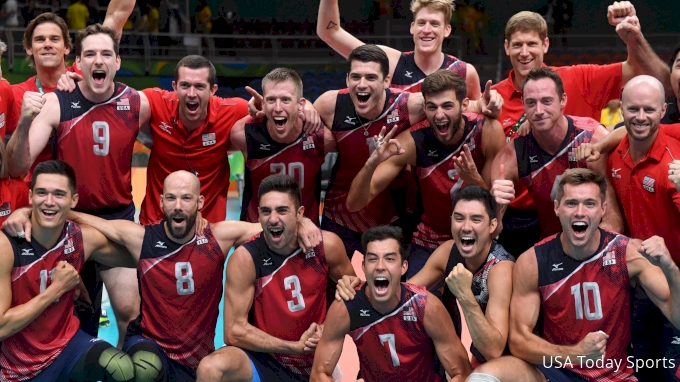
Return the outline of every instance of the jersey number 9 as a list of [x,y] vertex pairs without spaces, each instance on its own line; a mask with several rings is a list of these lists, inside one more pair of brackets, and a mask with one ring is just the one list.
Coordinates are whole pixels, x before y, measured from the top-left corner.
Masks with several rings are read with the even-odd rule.
[[98,156],[104,156],[108,155],[109,151],[110,136],[109,133],[109,126],[107,122],[101,121],[96,121],[92,123],[93,133],[93,139],[95,143],[93,147],[94,154]]

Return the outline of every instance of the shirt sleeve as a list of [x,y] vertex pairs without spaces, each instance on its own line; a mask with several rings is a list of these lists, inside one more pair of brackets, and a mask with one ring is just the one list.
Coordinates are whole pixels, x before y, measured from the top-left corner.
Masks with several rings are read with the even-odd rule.
[[680,123],[676,124],[660,125],[666,135],[673,139],[678,140],[680,141]]
[[620,98],[622,83],[622,63],[616,63],[605,65],[577,65],[572,67],[575,76],[581,78],[581,92],[584,99],[587,103],[597,109],[601,110],[610,100]]

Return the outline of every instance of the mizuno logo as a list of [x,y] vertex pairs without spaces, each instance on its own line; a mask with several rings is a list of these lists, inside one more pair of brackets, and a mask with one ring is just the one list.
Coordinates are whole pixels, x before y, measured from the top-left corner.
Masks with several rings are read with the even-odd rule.
[[508,124],[508,122],[509,124],[511,120],[512,119],[508,118],[502,121],[503,126],[504,125]]
[[412,77],[413,72],[406,71],[405,76],[405,77],[409,78],[413,78]]
[[270,144],[266,144],[262,143],[260,145],[260,150],[269,151],[270,149]]
[[363,317],[370,317],[370,312],[367,308],[366,310],[361,309],[360,312],[360,316]]
[[76,101],[78,102],[71,102],[71,108],[76,109],[77,109],[81,108],[80,103],[80,101]]
[[552,264],[552,271],[561,271],[563,270],[562,265],[564,263],[559,263],[557,264]]
[[346,116],[344,123],[349,124],[353,126],[356,124],[356,117],[354,117]]
[[173,127],[171,126],[170,126],[164,122],[161,122],[159,128],[165,132],[171,135],[173,133],[169,130]]
[[533,155],[535,156],[529,156],[530,162],[531,163],[538,163],[537,156],[538,155]]
[[22,251],[21,255],[24,256],[33,256],[34,254],[32,249],[30,248],[26,249],[22,249]]
[[167,248],[164,242],[160,241],[158,241],[155,246],[157,248]]
[[427,156],[430,157],[437,157],[438,155],[437,150],[428,150],[428,152]]
[[620,176],[618,173],[621,169],[622,168],[618,168],[616,169],[612,169],[612,178],[621,178],[621,174]]
[[676,345],[680,345],[680,337],[676,336],[674,336],[672,341],[671,344]]
[[273,265],[272,259],[270,258],[268,258],[263,260],[263,266],[269,266]]

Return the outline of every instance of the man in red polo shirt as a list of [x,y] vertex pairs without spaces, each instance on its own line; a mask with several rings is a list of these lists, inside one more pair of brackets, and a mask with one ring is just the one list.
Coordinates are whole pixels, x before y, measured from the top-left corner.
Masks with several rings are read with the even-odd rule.
[[[649,74],[664,82],[669,95],[672,91],[669,80],[669,70],[665,63],[657,56],[643,37],[634,7],[629,1],[616,2],[608,8],[607,18],[628,48],[628,61],[607,65],[578,65],[553,68],[563,80],[565,92],[570,100],[564,107],[564,114],[587,117],[599,120],[601,111],[609,100],[619,98],[621,87],[636,74]],[[522,102],[521,86],[530,70],[544,66],[543,59],[549,48],[549,40],[547,34],[547,25],[541,14],[524,11],[513,15],[505,26],[505,50],[513,66],[508,78],[492,86],[504,99],[503,109],[499,119],[509,140],[514,137],[516,132],[526,119]],[[518,185],[515,198],[504,216],[503,229],[499,241],[510,253],[518,256],[538,240],[540,230],[533,202],[527,193],[525,187]],[[513,240],[517,237],[526,237],[523,241]]]
[[[680,193],[669,179],[670,165],[675,159],[680,158],[680,142],[668,136],[664,129],[659,128],[660,121],[666,111],[663,86],[658,80],[650,76],[643,75],[634,78],[625,85],[622,95],[622,111],[625,125],[628,135],[609,156],[607,173],[624,213],[629,231],[630,237],[643,238],[657,235],[663,238],[675,263],[680,265],[680,236],[676,225],[680,220]],[[680,365],[680,353],[672,343],[680,332],[662,316],[658,309],[652,307],[654,317],[644,325],[636,326],[633,320],[632,333],[639,332],[639,338],[646,338],[651,346],[658,348],[659,340],[662,353],[659,356],[676,361],[673,369],[663,368],[665,382],[678,380],[676,374]],[[648,309],[638,309],[638,305],[634,305],[633,317],[647,313]],[[663,332],[656,329],[663,327]]]

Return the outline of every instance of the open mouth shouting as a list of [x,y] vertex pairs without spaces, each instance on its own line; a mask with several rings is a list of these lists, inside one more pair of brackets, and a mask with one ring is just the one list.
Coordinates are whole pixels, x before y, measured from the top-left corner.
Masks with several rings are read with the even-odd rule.
[[476,241],[472,236],[461,236],[460,239],[461,248],[465,251],[471,251]]
[[277,226],[271,227],[271,225],[268,229],[268,231],[271,237],[274,241],[279,241],[281,238],[283,234],[284,228],[281,226]]
[[450,130],[450,121],[446,120],[446,121],[435,122],[434,125],[436,129],[440,136],[447,136]]
[[382,296],[387,295],[388,290],[390,282],[388,278],[381,276],[375,278],[373,283],[375,288],[375,291],[378,296]]
[[571,224],[571,227],[575,237],[581,239],[585,237],[589,224],[583,221],[576,221]]
[[191,112],[195,112],[198,110],[199,104],[198,102],[191,101],[187,101],[189,102],[186,102],[186,106],[187,110]]
[[273,121],[274,125],[278,131],[283,131],[285,128],[287,122],[287,118],[283,117],[273,117]]
[[93,70],[92,75],[93,81],[95,85],[103,85],[106,79],[106,73],[102,70]]
[[367,105],[370,98],[370,93],[366,92],[357,92],[357,100],[360,106],[365,106]]

